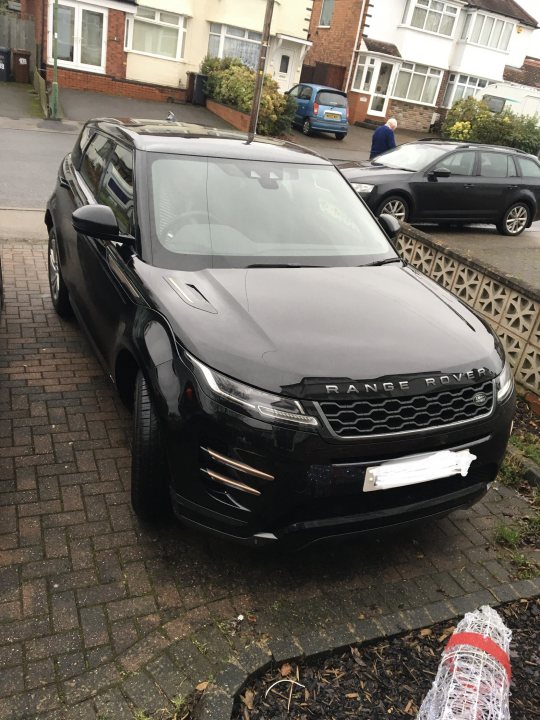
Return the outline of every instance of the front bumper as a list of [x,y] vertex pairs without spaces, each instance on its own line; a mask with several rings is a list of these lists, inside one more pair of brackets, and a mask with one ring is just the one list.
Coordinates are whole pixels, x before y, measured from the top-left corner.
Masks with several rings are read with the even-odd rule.
[[[515,406],[513,395],[497,408],[489,418],[455,428],[431,430],[416,436],[386,436],[353,440],[331,439],[320,433],[275,426],[235,412],[200,393],[200,404],[188,415],[167,420],[165,433],[171,474],[171,495],[176,515],[189,523],[242,543],[258,545],[280,542],[294,546],[301,546],[325,538],[378,532],[446,514],[455,509],[468,506],[480,499],[496,476],[506,448]],[[372,492],[363,492],[366,468],[391,459],[445,449],[460,450],[468,448],[476,457],[466,477],[456,476],[410,486]]]

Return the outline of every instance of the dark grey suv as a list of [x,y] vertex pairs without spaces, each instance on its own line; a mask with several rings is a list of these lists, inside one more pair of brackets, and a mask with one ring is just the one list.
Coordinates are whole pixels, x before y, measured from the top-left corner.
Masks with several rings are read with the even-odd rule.
[[340,170],[375,214],[392,214],[400,220],[415,223],[427,222],[456,223],[494,223],[501,234],[516,236],[540,218],[540,162],[533,156],[512,148],[445,141],[422,140],[405,144],[378,157],[368,163],[350,163],[340,166]]

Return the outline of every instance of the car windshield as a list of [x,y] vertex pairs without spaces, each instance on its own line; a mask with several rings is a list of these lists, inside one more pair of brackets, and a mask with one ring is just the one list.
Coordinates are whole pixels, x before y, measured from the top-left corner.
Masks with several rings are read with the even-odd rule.
[[380,156],[373,161],[373,165],[413,171],[417,171],[421,170],[439,158],[448,153],[449,149],[426,143],[412,143],[402,145]]
[[333,166],[283,163],[150,153],[150,212],[153,264],[162,267],[191,270],[213,267],[240,267],[278,265],[295,266],[345,266],[364,265],[397,256],[386,237],[361,200]]

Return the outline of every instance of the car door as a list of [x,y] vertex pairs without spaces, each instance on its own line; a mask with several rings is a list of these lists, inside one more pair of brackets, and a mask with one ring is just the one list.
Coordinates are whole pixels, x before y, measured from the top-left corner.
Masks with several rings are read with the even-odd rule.
[[506,153],[481,149],[479,153],[479,171],[477,183],[477,220],[488,222],[496,222],[501,216],[505,209],[519,197],[520,187],[517,170],[512,156]]
[[[476,200],[475,193],[476,177],[475,173],[476,163],[476,153],[472,148],[451,153],[435,163],[429,168],[414,182],[412,187],[415,204],[414,216],[416,220],[434,221],[441,220],[458,220],[465,221],[474,217]],[[442,172],[448,176],[437,175]]]
[[540,162],[532,157],[518,156],[515,159],[519,165],[520,175],[518,181],[520,185],[522,198],[527,196],[533,200],[532,205],[536,214],[533,219],[537,219],[540,212]]
[[[133,294],[130,290],[130,284],[126,265],[132,254],[132,247],[127,244],[79,235],[78,243],[80,263],[84,270],[85,295],[87,312],[87,324],[98,351],[109,366],[113,358],[115,348],[133,308]],[[114,143],[104,168],[96,194],[96,203],[110,206],[117,220],[120,233],[124,235],[134,237],[134,203],[133,158],[132,150],[118,143]]]
[[313,88],[304,85],[300,87],[297,99],[297,108],[295,118],[295,122],[303,125],[304,120],[311,115],[312,105],[312,96],[314,92]]

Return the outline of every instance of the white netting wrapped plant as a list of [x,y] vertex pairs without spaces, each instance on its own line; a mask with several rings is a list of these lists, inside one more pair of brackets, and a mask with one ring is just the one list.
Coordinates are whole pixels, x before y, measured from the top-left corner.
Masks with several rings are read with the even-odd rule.
[[444,650],[435,680],[420,709],[416,720],[509,720],[509,689],[511,674],[509,655],[511,632],[504,624],[497,612],[488,606],[469,613],[461,620]]

